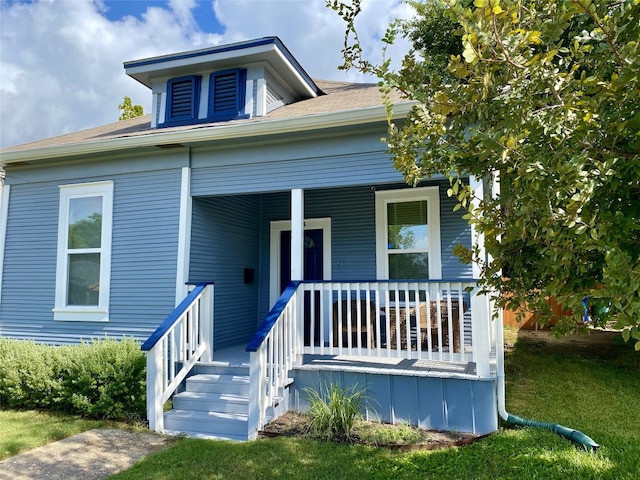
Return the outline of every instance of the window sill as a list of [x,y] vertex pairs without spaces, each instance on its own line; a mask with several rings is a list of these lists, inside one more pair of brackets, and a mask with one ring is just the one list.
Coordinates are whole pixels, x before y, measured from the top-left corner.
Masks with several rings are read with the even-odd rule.
[[109,320],[108,310],[99,308],[86,308],[81,307],[77,308],[55,308],[52,310],[54,314],[54,321],[75,321],[98,322],[108,322]]

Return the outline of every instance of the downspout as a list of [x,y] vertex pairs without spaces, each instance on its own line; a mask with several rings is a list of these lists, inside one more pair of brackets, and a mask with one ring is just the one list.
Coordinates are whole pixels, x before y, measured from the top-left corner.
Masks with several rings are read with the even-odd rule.
[[[497,315],[496,354],[497,380],[497,409],[500,416],[505,422],[514,425],[540,428],[552,431],[591,451],[595,451],[601,446],[582,432],[561,425],[527,419],[508,413],[505,406],[505,386],[504,363],[504,347],[503,324],[502,309],[498,309]],[[489,192],[494,199],[499,195],[500,181],[500,174],[497,170],[493,174],[491,179],[485,178],[484,181],[490,183],[484,191]],[[487,262],[491,262],[492,258],[487,253],[486,258]]]
[[504,346],[502,316],[501,309],[498,313],[498,323],[496,344],[497,354],[497,404],[498,412],[501,418],[508,423],[514,425],[540,428],[552,431],[591,451],[595,451],[601,446],[582,432],[561,425],[527,419],[508,413],[505,406],[505,386],[504,363]]

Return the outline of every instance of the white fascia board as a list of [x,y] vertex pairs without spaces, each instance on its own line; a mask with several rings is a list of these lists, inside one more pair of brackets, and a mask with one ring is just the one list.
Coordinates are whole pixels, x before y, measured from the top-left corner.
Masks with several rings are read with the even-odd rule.
[[[116,152],[121,150],[172,144],[187,144],[191,146],[201,142],[248,138],[265,135],[272,135],[370,123],[387,120],[387,114],[383,105],[367,108],[274,120],[237,123],[167,132],[155,130],[151,133],[128,137],[36,148],[27,150],[2,152],[2,159],[0,165],[7,165],[16,162],[28,162],[40,160],[49,160],[64,157]],[[409,113],[415,102],[402,102],[394,105],[393,114],[394,119],[405,117]]]
[[189,74],[192,69],[210,70],[213,64],[220,65],[215,70],[240,66],[260,59],[265,55],[278,50],[275,44],[266,44],[245,48],[240,51],[234,50],[230,51],[216,52],[210,54],[197,57],[197,61],[192,57],[178,58],[174,60],[170,60],[157,63],[153,63],[153,59],[149,59],[147,64],[139,66],[125,67],[125,73],[148,87],[158,78],[170,78],[177,75]]
[[[312,98],[317,97],[317,92],[312,87],[293,65],[289,61],[285,56],[279,49],[275,49],[275,51],[282,63],[282,67],[286,68],[288,74],[296,79],[297,87],[301,87],[308,96]],[[281,76],[283,72],[279,72]]]

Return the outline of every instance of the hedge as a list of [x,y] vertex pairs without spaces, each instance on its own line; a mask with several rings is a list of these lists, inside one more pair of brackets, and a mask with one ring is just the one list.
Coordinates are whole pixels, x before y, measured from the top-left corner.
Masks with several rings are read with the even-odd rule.
[[146,418],[146,360],[138,342],[131,339],[116,340],[112,339],[96,340],[78,345],[55,346],[36,343],[32,341],[0,338],[0,406],[6,405],[16,408],[32,408],[58,410],[93,418],[116,419]]

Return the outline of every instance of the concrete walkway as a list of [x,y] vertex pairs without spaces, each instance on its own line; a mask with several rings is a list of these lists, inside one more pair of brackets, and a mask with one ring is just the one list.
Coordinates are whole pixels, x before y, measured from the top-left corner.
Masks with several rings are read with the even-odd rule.
[[161,450],[169,445],[168,439],[149,433],[128,431],[115,429],[94,429],[35,449],[25,453],[0,461],[0,480],[101,480],[113,474],[127,469],[148,454]]

